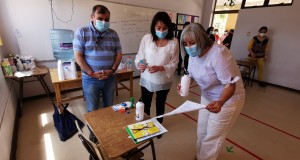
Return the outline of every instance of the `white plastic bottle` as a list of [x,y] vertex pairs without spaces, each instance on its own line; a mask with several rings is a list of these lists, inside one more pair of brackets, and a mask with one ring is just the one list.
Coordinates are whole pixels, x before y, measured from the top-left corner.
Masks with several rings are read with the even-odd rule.
[[60,61],[59,59],[57,65],[58,63],[58,78],[60,81],[65,79],[64,74],[62,63],[61,59]]
[[126,66],[127,70],[129,70],[130,71],[132,67],[132,61],[129,55],[127,59]]
[[71,62],[72,78],[72,79],[76,79],[77,77],[76,67],[75,62],[73,59]]
[[182,75],[181,82],[181,91],[180,95],[184,97],[188,96],[189,90],[191,79],[189,76],[190,75],[184,75],[183,77]]
[[144,104],[140,99],[136,104],[136,120],[138,121],[142,121],[144,118]]
[[20,71],[24,71],[24,67],[23,64],[18,56],[17,55],[16,60],[17,70]]

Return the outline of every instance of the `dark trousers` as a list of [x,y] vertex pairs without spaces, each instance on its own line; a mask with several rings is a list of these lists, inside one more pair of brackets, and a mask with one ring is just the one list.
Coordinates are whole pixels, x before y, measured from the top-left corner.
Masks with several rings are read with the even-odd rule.
[[182,64],[182,60],[183,61],[181,56],[179,53],[179,60],[177,70],[177,74],[180,75],[181,73],[181,71],[182,67],[181,69]]
[[184,63],[184,67],[187,71],[188,69],[188,64],[189,56],[187,53],[184,57],[184,59],[183,61],[180,53],[179,55],[179,60],[177,70],[177,74],[180,75],[181,73],[181,71],[182,67],[181,69],[182,63],[183,62]]
[[184,67],[187,71],[188,70],[188,66],[189,56],[187,53],[184,58]]
[[[165,105],[166,99],[170,89],[166,90],[164,90],[158,91],[156,93],[156,116],[163,115],[165,111]],[[144,112],[149,115],[150,115],[150,111],[152,100],[152,99],[154,92],[152,92],[148,91],[145,87],[141,87],[142,93],[142,100],[144,104],[145,108],[144,107]],[[163,122],[163,118],[158,118],[158,120],[161,124]]]

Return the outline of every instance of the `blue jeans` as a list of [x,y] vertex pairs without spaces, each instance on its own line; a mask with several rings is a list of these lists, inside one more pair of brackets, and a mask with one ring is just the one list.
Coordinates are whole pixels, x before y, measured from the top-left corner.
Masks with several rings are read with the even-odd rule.
[[101,95],[102,97],[102,106],[103,108],[114,105],[113,104],[113,100],[115,87],[115,78],[114,76],[110,76],[110,77],[104,80],[99,80],[95,78],[91,78],[87,75],[84,73],[82,73],[82,85],[85,99],[87,107],[87,112],[90,112],[99,109],[99,102]]

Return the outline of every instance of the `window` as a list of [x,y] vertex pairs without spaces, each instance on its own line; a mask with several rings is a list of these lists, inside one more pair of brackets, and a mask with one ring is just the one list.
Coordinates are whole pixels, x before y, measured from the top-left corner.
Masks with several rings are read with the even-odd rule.
[[252,7],[263,6],[265,0],[245,0],[245,7]]
[[280,4],[292,4],[292,1],[294,0],[269,0],[269,5]]
[[213,25],[214,29],[218,29],[218,36],[221,37],[224,35],[225,30],[227,30],[234,29],[236,24],[238,13],[242,5],[243,0],[216,0],[214,13],[212,27]]
[[293,1],[294,0],[243,0],[242,6],[241,7],[242,9],[247,8],[253,8],[264,7],[281,6],[288,6],[292,5]]
[[217,0],[215,8],[215,11],[224,11],[235,10],[239,10],[241,8],[242,0]]
[[293,0],[216,0],[215,3],[215,8],[213,14],[213,20],[211,25],[219,30],[219,34],[223,34],[225,30],[227,30],[234,29],[238,15],[238,13],[240,9],[253,8],[265,7],[280,6],[291,6],[293,2]]

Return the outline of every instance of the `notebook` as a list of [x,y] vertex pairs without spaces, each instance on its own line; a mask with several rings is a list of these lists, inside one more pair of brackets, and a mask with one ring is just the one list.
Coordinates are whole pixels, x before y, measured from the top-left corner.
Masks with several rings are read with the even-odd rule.
[[134,142],[136,144],[138,143],[154,137],[162,134],[168,131],[156,120],[158,119],[150,119],[144,121],[129,125],[126,127],[126,131],[127,131]]

